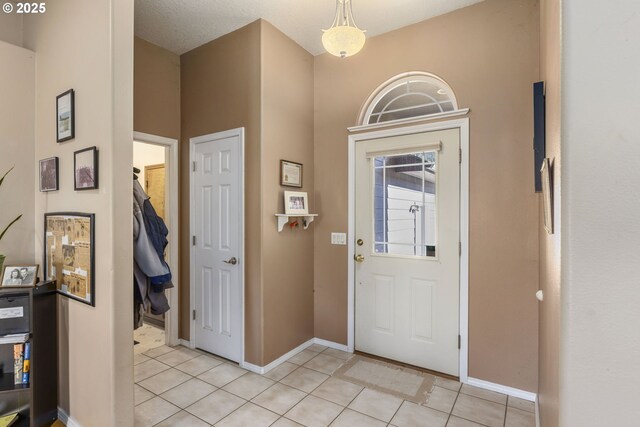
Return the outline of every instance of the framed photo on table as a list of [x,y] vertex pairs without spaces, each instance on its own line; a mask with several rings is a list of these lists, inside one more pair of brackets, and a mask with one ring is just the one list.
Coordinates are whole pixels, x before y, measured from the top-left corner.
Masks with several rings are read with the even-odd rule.
[[70,89],[56,97],[56,119],[57,141],[58,143],[70,140],[75,137],[75,121],[74,90]]
[[284,191],[284,198],[285,214],[290,215],[307,215],[309,212],[308,201],[308,197],[306,192],[298,192]]
[[299,163],[293,162],[286,160],[280,160],[280,185],[285,186],[302,188],[302,179],[303,165]]
[[13,265],[5,265],[2,276],[1,286],[5,287],[16,286],[34,286],[37,282],[38,265],[25,266],[21,265],[17,266]]

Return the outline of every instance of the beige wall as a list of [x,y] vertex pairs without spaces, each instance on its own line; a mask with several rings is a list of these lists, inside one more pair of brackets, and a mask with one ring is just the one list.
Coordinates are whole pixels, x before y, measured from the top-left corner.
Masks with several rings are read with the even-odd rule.
[[134,45],[135,58],[134,65],[134,130],[154,135],[177,139],[180,137],[180,56],[135,36]]
[[[0,41],[0,120],[0,177],[14,165],[14,170],[6,177],[0,190],[0,232],[19,215],[23,215],[19,221],[15,223],[0,242],[0,253],[6,256],[6,264],[31,264],[35,261],[38,265],[43,261],[35,254],[34,207],[34,191],[37,191],[37,162],[35,158],[34,124],[35,120],[35,56],[34,52]],[[17,152],[20,155],[10,155]]]
[[[260,121],[260,21],[249,25],[186,53],[181,56],[181,130],[180,153],[181,157],[180,204],[181,243],[180,270],[180,283],[189,284],[189,169],[189,138],[241,127],[245,127],[245,256],[245,260],[246,360],[256,364],[261,359],[262,347],[262,279],[261,238],[262,219]],[[182,286],[180,296],[180,338],[189,339],[190,312],[189,286]]]
[[[68,211],[91,212],[96,214],[95,254],[97,259],[95,272],[96,306],[93,307],[59,296],[59,343],[60,347],[59,406],[81,425],[94,426],[133,425],[132,282],[132,256],[131,239],[131,175],[121,170],[131,170],[131,161],[133,79],[133,2],[129,0],[105,0],[95,1],[69,0],[64,2],[47,3],[47,14],[29,16],[25,20],[25,45],[36,52],[35,153],[33,160],[53,156],[60,157],[60,191],[46,194],[36,193],[35,206],[36,254],[43,253],[42,220],[44,212]],[[73,191],[73,151],[95,145],[100,153],[100,189],[79,193]],[[60,144],[55,142],[55,96],[71,87],[76,90],[76,136],[74,140]]]
[[17,46],[23,46],[23,15],[14,12],[9,14],[4,13],[0,13],[0,40]]
[[542,197],[540,201],[539,229],[540,233],[540,288],[544,293],[544,301],[539,304],[539,381],[538,396],[540,409],[541,425],[547,427],[558,426],[559,394],[559,354],[561,311],[561,284],[560,280],[561,264],[560,256],[561,240],[561,126],[561,38],[560,29],[561,13],[559,0],[541,0],[541,7],[540,61],[541,69],[541,79],[545,81],[546,95],[546,156],[553,160],[554,218],[554,235],[549,235],[545,230],[543,224]]
[[460,107],[470,107],[470,248],[469,373],[471,377],[530,391],[537,389],[538,315],[534,294],[538,286],[538,200],[533,191],[532,155],[532,83],[539,79],[539,8],[536,0],[488,0],[467,8],[370,39],[361,53],[344,61],[324,53],[315,58],[315,206],[320,216],[315,226],[315,336],[345,344],[347,339],[347,248],[330,245],[330,232],[347,230],[347,127],[354,125],[363,102],[378,85],[394,75],[411,70],[429,71],[445,79],[455,91]]
[[[309,192],[310,213],[316,208],[313,200],[314,188],[313,107],[313,57],[307,52],[268,22],[261,20],[262,84],[262,158],[261,163],[262,215],[263,313],[264,349],[260,365],[264,366],[296,347],[314,337],[313,295],[314,263],[313,255],[314,243],[313,223],[308,230],[285,228],[282,233],[277,233],[275,213],[284,213],[283,191],[288,190]],[[280,187],[280,159],[303,163],[303,188]]]

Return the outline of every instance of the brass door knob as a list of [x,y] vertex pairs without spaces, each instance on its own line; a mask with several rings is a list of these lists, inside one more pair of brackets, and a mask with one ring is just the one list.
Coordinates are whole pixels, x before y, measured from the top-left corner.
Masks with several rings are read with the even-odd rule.
[[355,261],[360,263],[364,261],[365,257],[363,255],[359,254],[353,256]]

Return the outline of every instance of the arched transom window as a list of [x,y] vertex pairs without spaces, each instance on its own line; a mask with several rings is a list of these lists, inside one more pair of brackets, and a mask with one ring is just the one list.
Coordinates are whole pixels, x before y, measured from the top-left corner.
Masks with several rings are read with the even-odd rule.
[[381,85],[371,96],[365,107],[360,121],[360,125],[369,125],[407,119],[416,119],[451,112],[458,110],[458,105],[453,91],[446,82],[434,75],[423,72],[411,72],[394,77]]

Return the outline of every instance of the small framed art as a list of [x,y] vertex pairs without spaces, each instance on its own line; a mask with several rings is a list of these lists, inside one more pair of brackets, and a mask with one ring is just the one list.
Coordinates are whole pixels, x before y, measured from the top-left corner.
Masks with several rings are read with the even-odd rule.
[[543,200],[544,222],[544,226],[548,234],[553,234],[553,197],[551,169],[551,162],[549,158],[543,158],[542,166],[540,170],[541,174],[542,194]]
[[40,192],[46,192],[59,190],[59,174],[58,169],[59,165],[59,161],[58,157],[53,157],[45,159],[39,161],[39,174]]
[[306,192],[296,192],[284,191],[284,198],[285,214],[290,215],[306,215],[309,213],[308,202],[308,197]]
[[18,266],[12,265],[6,265],[3,270],[1,286],[34,286],[37,282],[38,265],[23,266],[23,265]]
[[56,119],[57,141],[58,143],[70,140],[75,137],[74,89],[70,89],[56,97]]
[[280,184],[283,186],[295,187],[302,188],[302,179],[303,165],[299,163],[292,162],[287,160],[280,160]]
[[83,190],[98,189],[98,180],[99,176],[98,165],[98,151],[96,147],[92,147],[77,151],[74,154],[74,190],[78,191]]

